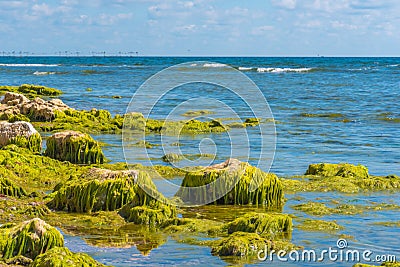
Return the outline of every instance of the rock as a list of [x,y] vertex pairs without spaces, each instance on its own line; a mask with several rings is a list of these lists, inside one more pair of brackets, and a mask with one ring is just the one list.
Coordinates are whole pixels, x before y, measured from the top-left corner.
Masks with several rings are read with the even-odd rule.
[[31,267],[56,267],[69,266],[92,267],[98,267],[105,266],[92,258],[88,255],[83,253],[75,253],[71,252],[68,248],[64,247],[55,247],[40,255],[36,257],[36,258],[31,265]]
[[45,153],[45,155],[57,160],[64,161],[68,161],[72,163],[83,164],[101,164],[105,161],[105,157],[100,146],[98,142],[93,139],[90,135],[75,131],[62,131],[54,134],[47,139],[47,147]]
[[145,203],[144,197],[147,195],[138,185],[138,181],[149,184],[150,187],[155,187],[147,173],[141,172],[135,170],[119,171],[113,171],[105,169],[95,168],[91,168],[88,172],[77,179],[70,180],[63,184],[56,187],[56,193],[53,200],[48,205],[55,209],[76,212],[93,212],[102,210],[105,211],[110,211],[118,209],[137,198],[143,199],[136,205],[141,205]]
[[[276,174],[266,173],[257,168],[236,159],[229,159],[222,163],[213,165],[199,171],[187,172],[183,180],[180,190],[175,194],[186,203],[199,204],[210,203],[214,200],[214,204],[228,204],[241,205],[250,204],[259,205],[276,208],[282,208],[283,204],[283,188],[281,183]],[[255,186],[255,190],[251,191],[251,186]],[[190,187],[196,187],[195,191],[191,190]],[[214,186],[203,186],[212,183]]]
[[29,122],[19,121],[11,123],[2,121],[4,122],[0,122],[0,147],[2,147],[10,144],[14,144],[20,147],[24,147],[29,149],[34,152],[40,152],[41,150],[42,139],[40,135],[33,126]]
[[243,232],[258,233],[260,236],[269,238],[274,239],[277,237],[287,238],[290,237],[292,230],[292,219],[289,215],[285,214],[259,213],[253,212],[240,217],[229,223],[227,223],[226,227],[228,230],[228,234],[240,231]]
[[46,101],[38,97],[32,100],[29,99],[23,95],[15,93],[7,92],[1,102],[0,109],[0,115],[2,119],[8,118],[7,116],[15,115],[20,114],[27,116],[32,119],[36,120],[49,121],[55,118],[57,112],[71,109],[71,108],[58,99],[53,99],[49,101]]
[[314,175],[326,177],[337,176],[348,178],[359,178],[364,179],[369,178],[368,168],[362,165],[358,165],[358,166],[346,163],[337,164],[323,163],[317,164],[310,164],[307,171],[306,171],[305,175]]
[[63,246],[64,244],[64,239],[60,232],[55,228],[46,223],[42,220],[38,218],[36,218],[17,224],[5,224],[0,227],[0,250],[3,255],[3,259],[9,259],[21,255],[34,260],[38,255],[47,251],[54,247]]

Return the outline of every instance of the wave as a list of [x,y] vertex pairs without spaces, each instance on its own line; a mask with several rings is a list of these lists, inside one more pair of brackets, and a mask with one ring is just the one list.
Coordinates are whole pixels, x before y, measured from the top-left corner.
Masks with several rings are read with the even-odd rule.
[[313,69],[314,68],[257,68],[257,72],[269,72],[273,73],[290,72],[307,72]]
[[57,73],[55,72],[42,72],[36,71],[32,74],[35,75],[39,76],[44,75],[52,75]]
[[312,70],[314,70],[314,68],[288,68],[270,67],[238,67],[238,70],[243,71],[255,71],[261,73],[268,72],[273,73],[292,72],[308,72]]
[[255,68],[249,67],[239,67],[238,70],[243,71],[248,71],[253,69]]
[[228,66],[226,64],[218,63],[206,63],[202,66],[205,67],[224,67]]
[[25,64],[9,63],[0,63],[0,66],[4,66],[17,67],[56,67],[60,65],[54,64]]

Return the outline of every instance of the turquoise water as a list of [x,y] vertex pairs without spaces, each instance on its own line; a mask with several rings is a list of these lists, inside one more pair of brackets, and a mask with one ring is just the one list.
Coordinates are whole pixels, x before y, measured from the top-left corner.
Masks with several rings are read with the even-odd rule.
[[[60,98],[67,104],[77,109],[107,109],[113,114],[123,114],[135,90],[147,79],[159,71],[171,65],[197,60],[223,63],[243,71],[260,89],[269,103],[276,122],[277,141],[275,157],[270,170],[282,177],[304,173],[310,163],[323,162],[346,162],[366,165],[372,175],[400,174],[400,79],[400,58],[223,58],[144,57],[0,57],[0,85],[19,85],[23,83],[40,84],[61,89],[65,92]],[[142,256],[134,247],[127,249],[99,248],[88,246],[80,237],[66,237],[67,246],[76,251],[86,251],[101,261],[118,266],[176,264],[221,265],[225,262],[212,255],[207,247],[189,246],[169,240],[146,256]],[[340,232],[356,236],[354,240],[348,241],[360,247],[371,245],[395,252],[399,244],[400,229],[380,226],[371,226],[371,222],[399,220],[398,211],[381,211],[357,216],[337,216],[333,218],[347,228]],[[155,107],[152,117],[163,118],[176,106],[183,101],[195,97],[207,97],[221,100],[244,116],[248,115],[245,105],[226,90],[210,85],[194,84],[175,89],[161,99]],[[227,134],[184,136],[179,139],[183,154],[199,154],[198,144],[205,138],[213,139],[217,148],[215,162],[220,162],[230,156],[230,146]],[[293,231],[293,243],[312,248],[334,246],[338,235]],[[343,196],[332,193],[327,194],[305,193],[304,198],[314,201],[318,198],[356,200],[365,203],[369,201],[399,203],[398,196],[384,194]],[[104,148],[107,157],[115,162],[124,160],[121,144],[121,137],[117,135],[98,135],[95,138],[110,145]],[[149,152],[154,164],[164,164],[160,158],[163,152],[162,147],[156,147]],[[296,214],[301,217],[308,217],[301,213],[291,210],[290,206],[297,203],[288,195],[289,200],[285,207],[285,212]],[[249,162],[254,163],[257,159],[259,147],[252,145]],[[192,109],[213,109],[218,111],[219,105],[203,103]],[[147,136],[146,140],[156,144],[160,142],[160,136]],[[144,158],[134,156],[129,160],[145,164]],[[256,139],[257,129],[249,128],[249,135]],[[350,266],[343,263],[331,263],[336,266]],[[210,70],[220,65],[204,67]],[[114,100],[114,94],[123,97]],[[94,90],[88,92],[89,87]],[[218,113],[211,116],[218,117]]]

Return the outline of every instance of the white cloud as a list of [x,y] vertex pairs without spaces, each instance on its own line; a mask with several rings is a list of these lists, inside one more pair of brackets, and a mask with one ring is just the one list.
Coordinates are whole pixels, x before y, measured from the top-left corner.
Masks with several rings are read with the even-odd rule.
[[331,21],[330,23],[332,27],[337,29],[340,28],[347,30],[357,30],[359,27],[357,25],[347,24],[349,23],[344,23],[340,21],[334,20],[336,21]]
[[297,0],[273,0],[272,4],[273,3],[276,6],[288,9],[294,9],[296,8]]
[[251,34],[254,35],[262,35],[266,33],[266,32],[273,31],[274,29],[274,27],[269,25],[263,25],[265,26],[260,26],[252,29]]

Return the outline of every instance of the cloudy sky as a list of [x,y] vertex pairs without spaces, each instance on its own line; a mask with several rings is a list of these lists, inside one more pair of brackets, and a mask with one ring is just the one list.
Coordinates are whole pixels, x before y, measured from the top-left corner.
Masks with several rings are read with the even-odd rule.
[[253,0],[249,1],[227,0],[89,0],[85,1],[71,0],[52,1],[48,0],[16,0],[10,1],[0,0],[0,51],[27,51],[37,53],[53,54],[58,51],[78,52],[89,55],[93,51],[105,51],[109,54],[121,52],[138,51],[140,55],[206,55],[313,56],[318,55],[353,56],[400,56],[400,0]]

